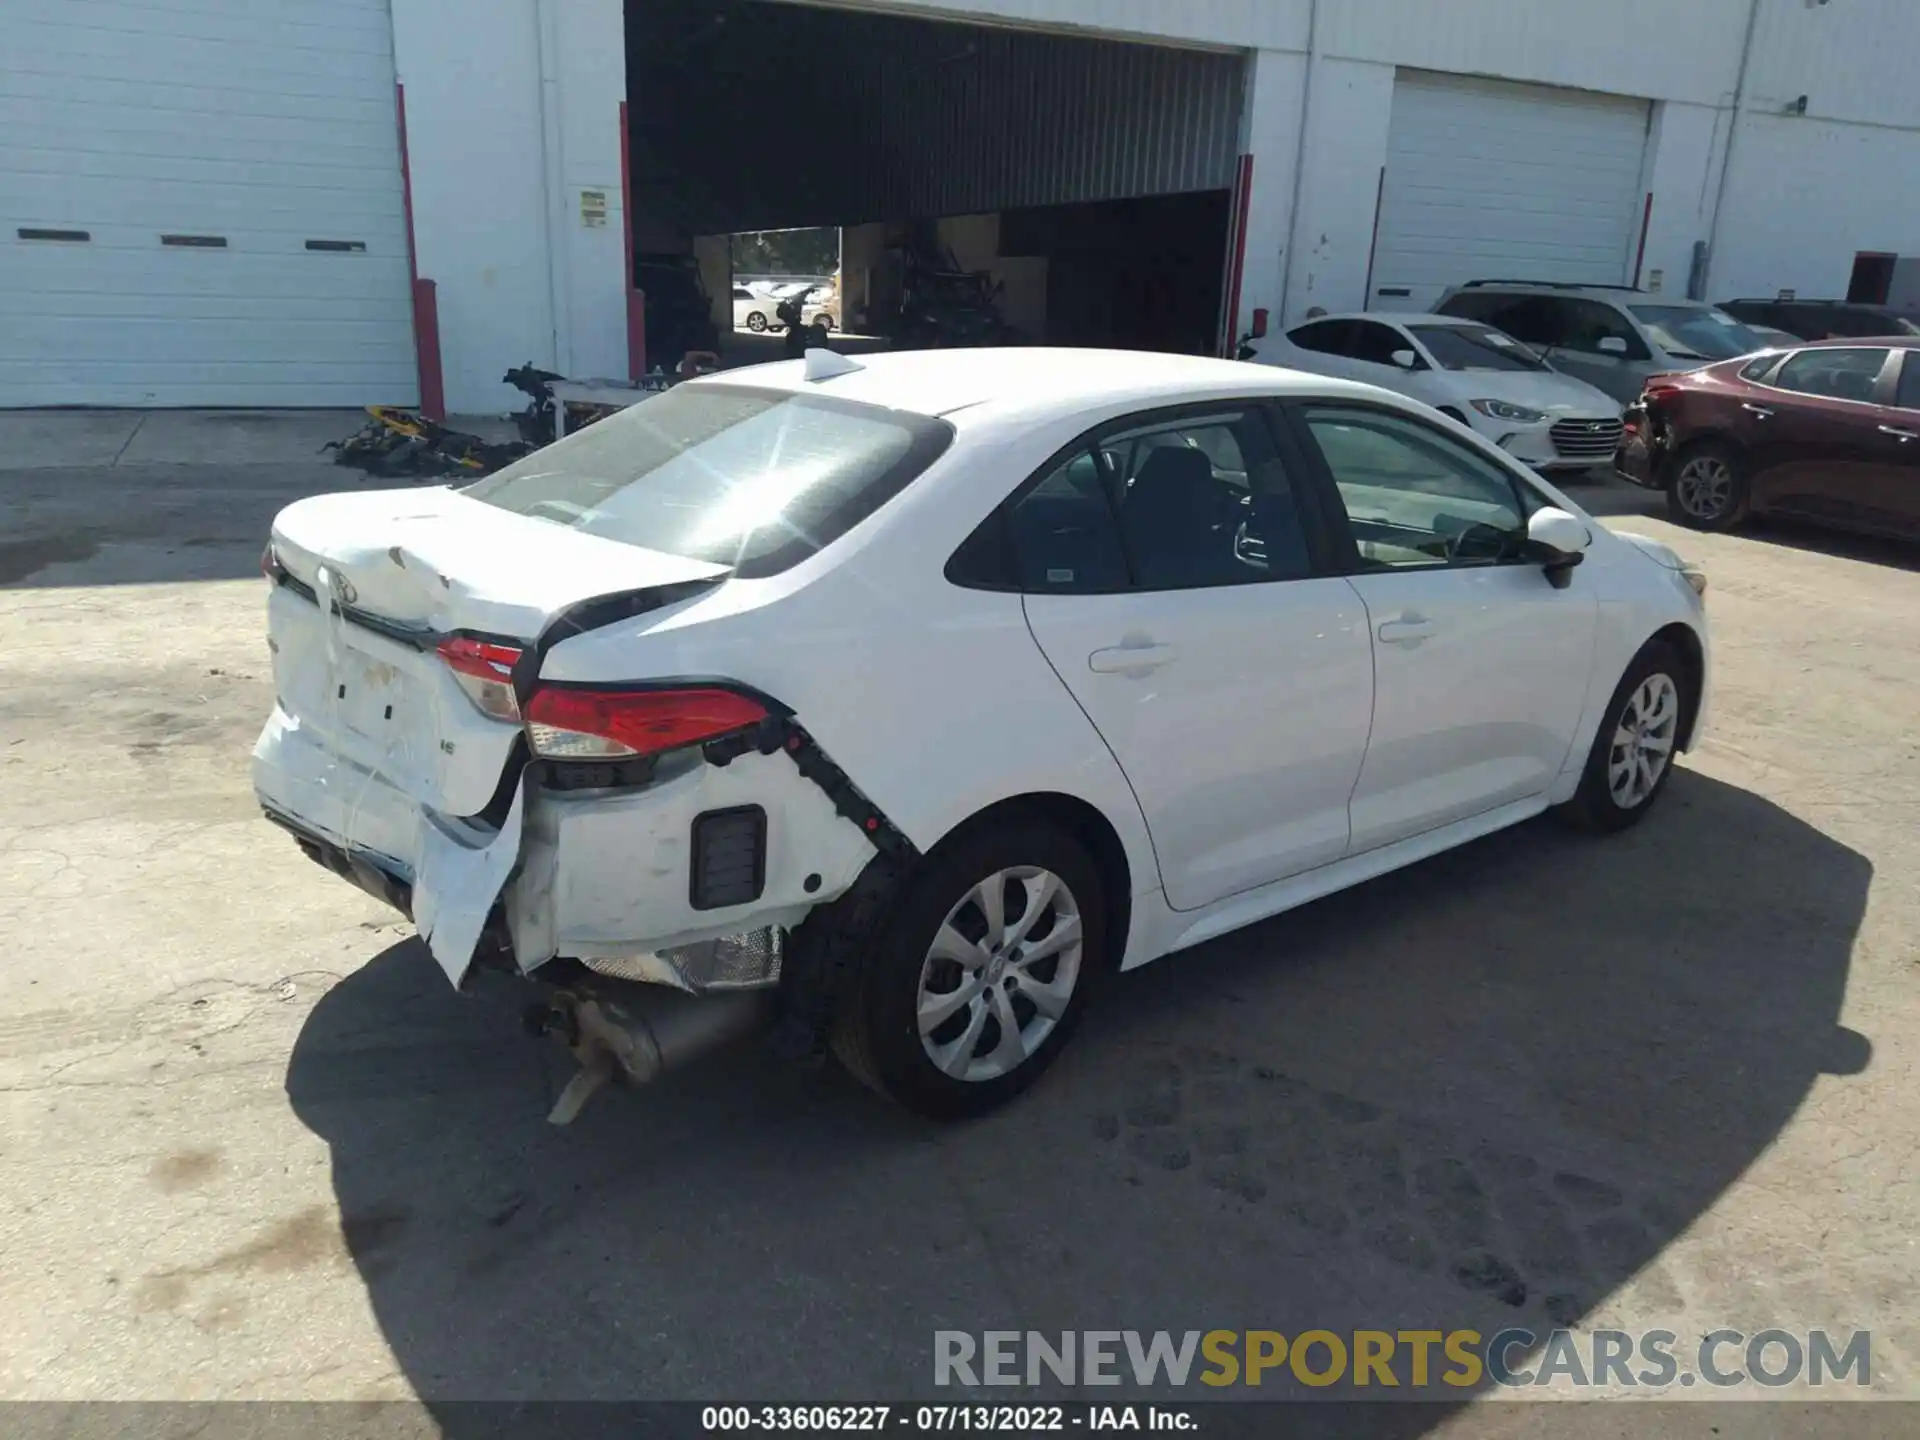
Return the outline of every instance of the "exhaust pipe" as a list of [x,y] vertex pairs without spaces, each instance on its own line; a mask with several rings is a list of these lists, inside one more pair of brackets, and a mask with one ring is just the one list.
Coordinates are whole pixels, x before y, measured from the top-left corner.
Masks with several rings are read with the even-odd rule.
[[656,985],[635,983],[620,986],[618,994],[562,991],[550,1006],[538,1007],[528,1015],[529,1028],[538,1033],[560,1033],[582,1068],[561,1092],[548,1117],[550,1124],[565,1125],[573,1121],[590,1097],[617,1076],[642,1085],[763,1027],[772,1017],[773,991],[761,990],[693,995]]

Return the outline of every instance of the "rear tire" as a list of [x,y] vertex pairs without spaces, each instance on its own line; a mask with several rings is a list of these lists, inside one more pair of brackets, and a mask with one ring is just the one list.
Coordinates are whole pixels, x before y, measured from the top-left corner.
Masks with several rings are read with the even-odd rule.
[[[1010,1101],[1041,1075],[1065,1045],[1108,964],[1104,896],[1098,869],[1080,844],[1039,820],[1019,817],[962,835],[929,856],[907,878],[863,947],[862,969],[845,997],[833,1032],[833,1052],[858,1080],[921,1115],[947,1120],[982,1115]],[[990,911],[997,894],[1001,912],[998,928]]]
[[1738,526],[1748,515],[1750,496],[1745,462],[1734,450],[1718,441],[1702,441],[1683,449],[1674,459],[1666,490],[1669,513],[1674,520],[1693,529],[1711,532],[1725,532]]
[[769,327],[769,323],[765,315],[758,311],[751,311],[747,316],[745,322],[746,328],[753,333],[765,333]]
[[1664,640],[1646,644],[1628,667],[1604,711],[1575,797],[1555,811],[1562,819],[1586,829],[1615,833],[1638,823],[1655,804],[1672,773],[1679,740],[1692,716],[1695,698],[1690,689],[1688,672],[1676,650]]

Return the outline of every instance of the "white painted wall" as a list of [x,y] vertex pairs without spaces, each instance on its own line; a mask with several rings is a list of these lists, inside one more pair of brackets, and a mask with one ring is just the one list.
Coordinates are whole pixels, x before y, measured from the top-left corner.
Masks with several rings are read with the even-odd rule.
[[1381,169],[1385,163],[1395,70],[1390,64],[1324,57],[1316,63],[1309,93],[1303,179],[1290,266],[1285,281],[1285,324],[1293,324],[1315,305],[1330,311],[1359,308],[1364,302],[1367,264]]
[[1646,185],[1654,197],[1648,220],[1646,246],[1641,268],[1641,284],[1663,294],[1685,296],[1695,243],[1707,235],[1726,126],[1726,113],[1705,105],[1668,100],[1655,105],[1648,143],[1649,153]]
[[1278,328],[1281,320],[1283,262],[1288,245],[1301,115],[1301,81],[1306,66],[1303,53],[1262,49],[1250,56],[1245,120],[1240,149],[1253,157],[1247,212],[1240,309],[1232,334],[1235,339],[1248,332],[1254,309],[1267,309],[1272,327]]
[[1908,255],[1920,254],[1920,165],[1920,132],[1780,116],[1746,116],[1741,123],[1710,281],[1711,297],[1766,296],[1788,287],[1807,297],[1844,297],[1856,250],[1879,250]]
[[[436,282],[448,407],[458,413],[503,413],[525,402],[498,377],[526,360],[576,377],[625,373],[624,251],[619,162],[619,108],[625,88],[624,16],[617,0],[392,0],[396,68],[405,93],[418,273]],[[582,190],[606,192],[605,226],[588,228],[581,219]]]
[[[1348,0],[870,0],[877,9],[1247,50],[1250,69],[1243,148],[1255,156],[1239,329],[1259,307],[1284,324],[1316,304],[1332,310],[1361,304],[1397,67],[1418,68],[1580,88],[1654,100],[1644,184],[1655,195],[1642,278],[1658,270],[1666,293],[1684,293],[1694,243],[1707,237],[1751,0],[1450,0],[1443,6]],[[530,358],[579,375],[624,369],[617,114],[625,80],[621,0],[393,0],[396,61],[408,98],[421,273],[438,281],[450,405],[457,409],[504,410],[517,398],[496,383],[505,367]],[[1920,253],[1920,138],[1920,8],[1913,0],[1759,0],[1759,17],[1712,282],[1716,297],[1794,287],[1807,294],[1842,294],[1855,249]],[[1316,50],[1296,223],[1293,206],[1310,28]],[[579,225],[579,190],[607,190],[608,227],[592,232]],[[540,71],[542,7],[553,7],[545,37],[552,65],[544,91]],[[1807,118],[1782,113],[1797,94],[1809,95]]]

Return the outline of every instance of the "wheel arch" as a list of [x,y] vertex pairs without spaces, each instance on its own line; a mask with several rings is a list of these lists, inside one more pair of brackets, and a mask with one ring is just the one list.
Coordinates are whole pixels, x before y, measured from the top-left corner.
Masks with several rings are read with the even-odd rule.
[[1100,809],[1083,798],[1055,791],[1037,791],[1006,797],[982,809],[956,825],[929,850],[929,855],[980,829],[1016,820],[1036,820],[1069,835],[1085,848],[1101,875],[1104,916],[1107,922],[1109,963],[1117,968],[1125,952],[1132,918],[1133,876],[1125,845],[1117,829]]
[[1655,643],[1665,643],[1678,654],[1686,673],[1687,701],[1677,742],[1678,748],[1683,751],[1691,749],[1696,718],[1699,712],[1705,678],[1705,651],[1699,636],[1693,627],[1677,621],[1663,627],[1648,638],[1636,655]]
[[1705,445],[1713,445],[1729,451],[1744,468],[1750,480],[1753,472],[1753,456],[1748,447],[1731,431],[1715,428],[1691,432],[1671,450],[1665,461],[1663,479],[1669,484],[1677,473],[1679,466],[1687,455]]

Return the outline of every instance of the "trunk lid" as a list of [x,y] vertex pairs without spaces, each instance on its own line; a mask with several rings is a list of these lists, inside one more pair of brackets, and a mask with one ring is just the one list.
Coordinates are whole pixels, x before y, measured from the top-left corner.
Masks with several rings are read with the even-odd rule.
[[723,579],[727,567],[657,552],[526,517],[439,488],[323,495],[283,509],[272,527],[273,554],[289,583],[277,584],[268,615],[279,704],[330,751],[360,770],[376,774],[426,807],[452,817],[478,815],[492,801],[522,728],[517,723],[485,714],[467,695],[435,648],[450,633],[468,632],[529,648],[554,618],[584,600],[657,587]]

